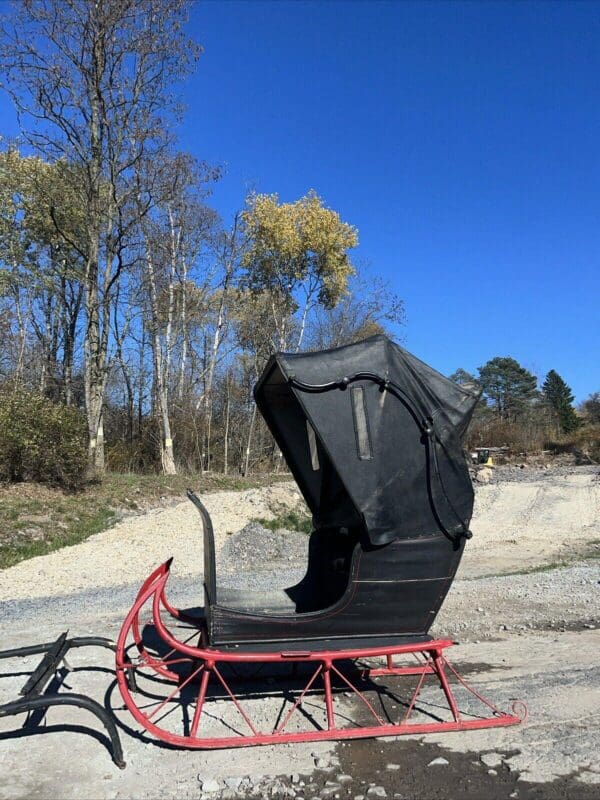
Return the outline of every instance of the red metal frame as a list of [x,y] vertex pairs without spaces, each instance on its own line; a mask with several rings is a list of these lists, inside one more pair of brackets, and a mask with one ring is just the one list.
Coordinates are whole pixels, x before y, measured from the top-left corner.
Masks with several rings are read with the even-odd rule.
[[[165,586],[169,576],[170,564],[169,560],[152,573],[142,586],[121,630],[117,643],[116,670],[118,685],[125,704],[138,723],[156,737],[173,745],[189,748],[209,749],[330,739],[346,739],[480,729],[518,724],[527,717],[526,709],[521,704],[522,716],[517,714],[517,704],[513,704],[513,714],[501,711],[466,682],[446,659],[443,651],[454,643],[449,640],[434,640],[424,643],[325,651],[283,651],[263,652],[223,651],[203,645],[204,631],[188,617],[172,607],[165,598]],[[312,664],[309,678],[283,719],[268,730],[261,729],[232,689],[233,679],[224,677],[222,666],[278,664]],[[356,684],[356,675],[360,679],[388,676],[419,676],[404,715],[393,721],[383,718]],[[199,735],[210,686],[219,690],[237,711],[247,731],[234,735]],[[181,699],[181,693],[195,682],[198,684],[193,716],[187,731],[180,734],[159,725],[156,717],[164,708]],[[422,722],[411,721],[427,676],[433,676],[441,687],[451,719]],[[322,687],[327,727],[321,727],[315,722],[312,730],[290,731],[288,726],[310,692],[314,692],[320,683]],[[352,719],[353,727],[343,727],[337,722],[336,697],[332,685],[332,677],[367,709],[369,724]],[[167,682],[172,686],[165,697],[150,696],[156,700],[150,709],[145,696],[136,701],[136,676],[149,673],[161,687]],[[140,628],[140,613],[147,604],[151,607],[150,626],[168,651],[160,656],[150,654],[144,644]],[[487,716],[461,712],[447,673],[487,711]],[[163,611],[167,611],[179,623],[189,624],[192,634],[186,641],[178,640],[162,621]],[[347,662],[385,658],[385,666],[348,669]],[[394,661],[395,656],[413,656],[417,664],[401,665]],[[188,674],[183,676],[169,667],[188,665]],[[135,660],[129,656],[133,644],[139,653]],[[189,644],[192,638],[198,639],[197,645]]]

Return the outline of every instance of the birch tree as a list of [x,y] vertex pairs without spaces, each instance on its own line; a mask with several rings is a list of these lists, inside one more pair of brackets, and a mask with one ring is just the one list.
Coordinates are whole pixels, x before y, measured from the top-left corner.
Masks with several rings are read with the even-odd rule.
[[[243,263],[247,271],[247,285],[254,291],[268,290],[272,301],[271,313],[278,335],[278,350],[292,349],[298,351],[302,345],[309,315],[315,307],[333,308],[348,291],[348,281],[355,271],[347,252],[358,245],[357,229],[342,220],[338,213],[328,208],[313,190],[294,203],[280,203],[277,195],[250,194],[241,218],[250,244]],[[297,315],[298,325],[294,336],[288,325],[290,306]]]
[[[171,421],[171,399],[173,387],[184,382],[188,347],[188,297],[190,265],[195,265],[200,251],[214,221],[215,214],[207,208],[203,201],[208,193],[210,183],[218,177],[218,172],[184,154],[176,154],[159,164],[147,163],[143,171],[138,174],[138,204],[148,209],[141,225],[143,245],[143,283],[146,299],[144,311],[153,358],[153,399],[161,433],[160,458],[164,474],[175,474],[176,468]],[[180,369],[174,369],[174,354],[179,344]]]
[[240,215],[236,213],[230,230],[222,228],[216,232],[212,240],[211,249],[218,275],[217,289],[213,294],[214,327],[210,347],[204,393],[205,425],[205,452],[206,466],[210,469],[211,453],[211,439],[213,412],[213,390],[219,354],[227,333],[228,310],[232,293],[236,289],[242,263],[246,253],[247,241],[240,219]]
[[[86,409],[88,425],[90,471],[100,474],[104,471],[103,411],[109,364],[110,320],[113,296],[123,271],[128,267],[127,253],[139,208],[132,196],[132,172],[141,157],[159,159],[168,145],[164,116],[177,113],[173,88],[195,60],[199,50],[184,32],[186,0],[22,0],[3,27],[0,69],[4,77],[3,84],[14,100],[28,142],[49,160],[64,159],[76,168],[77,182],[73,187],[85,212],[85,239],[80,251],[84,264],[83,286],[86,323],[84,340]],[[55,219],[58,232],[68,241],[68,234]]]

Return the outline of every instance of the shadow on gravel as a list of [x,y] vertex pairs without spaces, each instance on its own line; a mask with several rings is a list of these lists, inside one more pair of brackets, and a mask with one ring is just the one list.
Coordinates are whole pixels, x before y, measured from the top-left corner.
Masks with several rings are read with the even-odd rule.
[[[12,720],[15,726],[12,730],[0,731],[0,741],[27,738],[33,736],[70,732],[80,734],[96,740],[107,750],[111,759],[113,754],[109,736],[103,731],[96,730],[92,725],[97,725],[99,720],[83,708],[77,708],[76,713],[89,720],[89,725],[73,723],[55,723],[48,725],[45,718],[50,709],[45,707],[14,715],[7,715],[7,719]],[[60,694],[62,689],[68,691],[72,688],[67,681],[78,673],[104,673],[113,674],[111,670],[104,667],[87,665],[66,670],[63,666],[59,669],[47,686],[42,695]],[[31,676],[31,670],[24,672],[12,670],[0,674],[0,679],[12,678],[23,676]],[[104,708],[110,716],[114,717],[111,706],[107,704],[108,692],[105,698]],[[20,727],[16,727],[24,714],[25,720]],[[60,706],[52,709],[57,714],[62,710]],[[18,698],[5,698],[5,702]]]
[[50,725],[46,724],[42,725],[37,724],[33,725],[29,725],[13,730],[0,732],[0,742],[7,740],[26,738],[39,735],[67,733],[69,732],[79,734],[96,740],[106,749],[108,756],[107,764],[110,768],[112,754],[111,752],[110,741],[107,735],[91,727],[77,724],[63,724],[57,723]]

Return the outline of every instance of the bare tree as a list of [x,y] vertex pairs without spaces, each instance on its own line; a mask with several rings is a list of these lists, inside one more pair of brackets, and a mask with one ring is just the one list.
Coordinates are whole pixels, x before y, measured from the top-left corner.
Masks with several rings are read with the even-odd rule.
[[390,328],[404,325],[404,303],[389,287],[385,281],[379,278],[368,279],[360,274],[351,281],[350,287],[351,291],[333,308],[317,308],[312,318],[308,338],[310,346],[315,349],[320,349],[336,347],[366,338],[375,334],[388,332]]
[[204,394],[205,422],[205,454],[206,466],[210,469],[211,455],[211,436],[213,413],[213,389],[219,353],[226,336],[228,319],[228,308],[232,290],[236,287],[237,279],[248,243],[240,223],[240,215],[236,213],[230,230],[221,229],[213,238],[212,250],[218,272],[218,285],[214,295],[214,324],[207,367]]
[[[172,386],[184,380],[188,344],[187,315],[188,311],[189,265],[195,263],[215,216],[203,203],[210,182],[218,177],[218,172],[184,154],[176,154],[171,157],[165,157],[160,164],[144,162],[137,174],[143,248],[145,304],[144,312],[153,356],[153,395],[156,415],[161,431],[160,453],[162,468],[165,474],[174,474],[176,470],[171,421],[171,402]],[[173,358],[178,344],[183,365],[179,370],[173,370]]]
[[[177,111],[172,87],[185,74],[199,51],[184,33],[186,0],[21,0],[12,18],[2,27],[2,52],[0,62],[5,88],[9,91],[22,119],[26,116],[34,125],[25,132],[29,143],[50,160],[63,159],[73,166],[77,181],[72,190],[79,195],[85,222],[83,245],[69,243],[78,248],[85,265],[83,279],[86,322],[84,341],[86,410],[88,422],[90,468],[98,473],[104,472],[104,442],[102,420],[108,369],[112,300],[123,271],[128,267],[128,249],[142,210],[133,195],[131,176],[140,158],[159,158],[169,144],[164,117]],[[70,235],[55,218],[57,229],[67,241]]]

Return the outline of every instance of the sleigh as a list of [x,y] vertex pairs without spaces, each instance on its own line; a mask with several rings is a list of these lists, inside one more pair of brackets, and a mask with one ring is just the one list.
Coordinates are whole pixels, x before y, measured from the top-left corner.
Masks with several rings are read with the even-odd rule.
[[469,533],[474,495],[461,444],[478,397],[451,382],[382,335],[359,343],[318,353],[274,355],[267,365],[255,389],[256,401],[312,513],[314,529],[310,536],[305,577],[293,586],[254,593],[220,586],[216,572],[213,525],[206,507],[191,490],[187,495],[199,511],[204,535],[204,598],[201,607],[176,609],[166,596],[172,561],[165,562],[147,578],[125,620],[117,644],[116,667],[118,683],[125,704],[139,724],[158,739],[183,747],[205,748],[464,730],[512,725],[523,720],[522,709],[500,710],[462,677],[445,656],[453,641],[431,637],[428,633],[454,579]]

